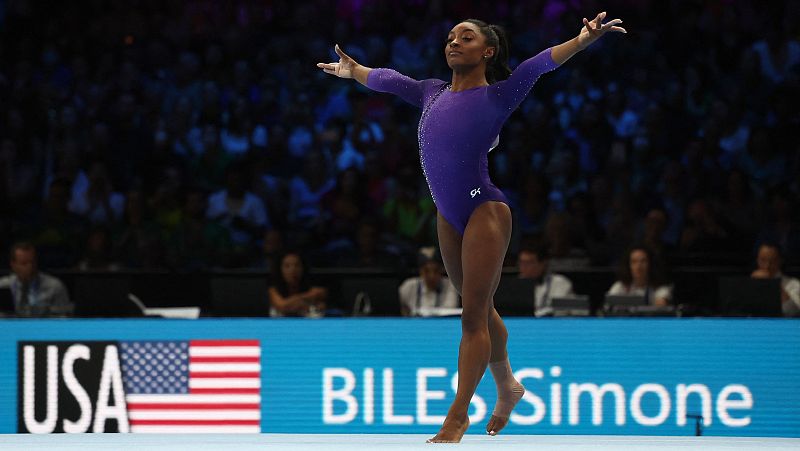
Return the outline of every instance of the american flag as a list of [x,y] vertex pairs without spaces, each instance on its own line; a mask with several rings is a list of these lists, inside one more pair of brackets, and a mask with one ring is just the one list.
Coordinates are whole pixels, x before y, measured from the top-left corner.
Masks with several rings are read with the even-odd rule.
[[184,433],[188,432],[227,433],[260,433],[260,345],[258,340],[191,340],[187,341],[133,341],[120,343],[122,369],[131,433]]

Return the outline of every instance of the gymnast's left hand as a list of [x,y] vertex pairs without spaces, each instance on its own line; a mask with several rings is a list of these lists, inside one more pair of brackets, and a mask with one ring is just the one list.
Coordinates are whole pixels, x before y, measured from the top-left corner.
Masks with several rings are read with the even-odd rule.
[[584,26],[581,30],[578,36],[578,43],[581,49],[584,49],[601,37],[606,33],[610,31],[616,32],[627,33],[627,31],[622,27],[616,25],[622,23],[622,19],[614,19],[606,23],[602,23],[606,16],[606,12],[601,12],[592,21],[588,21],[585,17],[583,21]]

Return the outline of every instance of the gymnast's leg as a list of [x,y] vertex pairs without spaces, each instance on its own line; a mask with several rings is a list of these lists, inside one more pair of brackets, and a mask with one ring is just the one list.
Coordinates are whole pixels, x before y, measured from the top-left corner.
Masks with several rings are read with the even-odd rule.
[[[489,328],[492,344],[492,351],[489,366],[497,387],[497,400],[491,417],[486,427],[488,435],[495,435],[507,425],[512,410],[525,393],[524,387],[514,378],[508,357],[506,347],[508,333],[502,320],[493,306],[489,313]],[[497,285],[496,283],[493,290],[496,291]]]
[[[509,242],[511,231],[511,215],[508,207],[505,203],[490,201],[482,204],[474,210],[468,222],[461,244],[462,339],[459,350],[458,367],[458,386],[456,396],[449,410],[443,426],[431,442],[459,442],[469,425],[468,410],[470,401],[491,357],[492,351],[492,343],[490,338],[489,323],[492,297],[502,270],[502,265]],[[448,227],[439,226],[443,257],[452,260],[453,252],[449,248],[454,240],[442,240],[441,230]]]
[[[492,304],[489,311],[488,325],[491,344],[491,353],[489,366],[492,372],[497,388],[497,403],[486,428],[487,433],[495,435],[506,426],[511,412],[524,393],[524,388],[513,376],[510,369],[506,347],[508,333],[500,316]],[[440,215],[437,219],[437,228],[441,253],[449,279],[461,296],[463,276],[461,261],[461,253],[462,239],[461,234]],[[500,281],[500,273],[498,273],[491,290],[494,294]]]

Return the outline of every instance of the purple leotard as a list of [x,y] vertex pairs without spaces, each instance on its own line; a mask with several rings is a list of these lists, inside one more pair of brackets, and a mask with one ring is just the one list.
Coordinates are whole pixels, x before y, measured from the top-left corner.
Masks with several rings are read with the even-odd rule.
[[477,206],[486,201],[508,202],[503,193],[491,182],[488,172],[488,153],[506,120],[525,98],[540,75],[557,67],[551,56],[551,49],[547,49],[520,64],[507,80],[486,86],[455,92],[449,91],[449,83],[438,79],[414,80],[393,70],[384,68],[374,69],[369,73],[367,85],[370,89],[394,94],[423,110],[418,129],[421,165],[433,199],[441,215],[463,235],[470,216]]

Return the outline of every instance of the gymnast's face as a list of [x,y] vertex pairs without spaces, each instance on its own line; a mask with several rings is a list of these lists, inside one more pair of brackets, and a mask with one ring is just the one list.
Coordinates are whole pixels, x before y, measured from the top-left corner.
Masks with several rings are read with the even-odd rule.
[[486,43],[486,38],[481,32],[478,26],[470,22],[462,22],[455,26],[448,34],[445,47],[445,54],[448,65],[451,69],[456,70],[478,66],[485,63],[494,53],[494,47],[488,47]]

